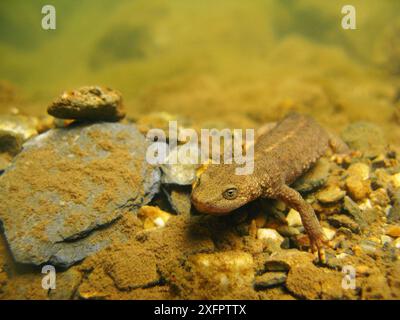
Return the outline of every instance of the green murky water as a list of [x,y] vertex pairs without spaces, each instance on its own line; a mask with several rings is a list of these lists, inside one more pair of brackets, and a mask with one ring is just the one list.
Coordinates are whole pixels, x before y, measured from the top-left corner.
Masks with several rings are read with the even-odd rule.
[[[349,1],[289,0],[252,0],[188,1],[180,0],[130,1],[88,0],[80,1],[56,0],[52,2],[56,10],[56,30],[43,30],[41,24],[42,15],[41,10],[46,1],[4,0],[0,5],[0,78],[11,83],[22,100],[18,107],[23,111],[37,115],[44,114],[46,107],[52,99],[64,90],[90,84],[102,84],[120,90],[124,97],[129,114],[133,117],[151,111],[165,111],[187,115],[205,121],[225,120],[229,125],[244,126],[277,118],[292,108],[310,113],[331,126],[339,126],[346,121],[362,118],[390,125],[397,93],[400,49],[399,38],[396,34],[400,4],[397,0],[377,1],[350,1],[356,10],[356,30],[345,30],[341,27],[342,7]],[[1,111],[7,112],[7,105],[1,105]]]

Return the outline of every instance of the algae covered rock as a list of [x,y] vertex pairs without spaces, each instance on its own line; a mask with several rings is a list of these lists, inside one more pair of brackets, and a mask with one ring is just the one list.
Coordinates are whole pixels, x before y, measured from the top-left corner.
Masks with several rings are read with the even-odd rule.
[[[57,129],[51,130],[32,139],[24,145],[24,149],[16,158],[0,179],[0,216],[8,243],[16,261],[23,263],[39,264],[50,262],[56,265],[67,266],[106,246],[110,243],[109,235],[115,221],[125,213],[149,202],[159,188],[160,172],[147,163],[145,157],[147,143],[145,139],[134,126],[114,123],[101,123],[88,126],[78,126],[67,129]],[[103,233],[107,233],[108,237],[98,237]]]
[[51,115],[57,118],[66,119],[71,119],[91,121],[117,121],[125,117],[125,111],[123,110],[122,99],[120,93],[109,88],[104,88],[97,86],[87,86],[69,92],[65,92],[50,105],[47,111]]

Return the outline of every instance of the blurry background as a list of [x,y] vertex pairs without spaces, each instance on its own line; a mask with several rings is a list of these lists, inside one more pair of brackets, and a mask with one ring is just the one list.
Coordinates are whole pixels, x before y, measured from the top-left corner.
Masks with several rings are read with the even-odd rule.
[[[338,130],[348,122],[362,119],[380,123],[396,139],[398,120],[400,56],[400,0],[353,0],[349,1],[291,0],[206,0],[198,1],[176,0],[84,0],[80,1],[62,0],[1,0],[0,5],[0,113],[6,113],[13,105],[26,114],[44,115],[48,104],[64,90],[92,84],[105,85],[122,92],[129,117],[136,119],[146,113],[163,111],[188,117],[201,123],[239,127],[248,127],[279,118],[290,110],[310,113],[323,123]],[[53,4],[57,11],[57,30],[44,31],[41,27],[41,7],[47,4]],[[341,7],[346,4],[353,4],[357,11],[357,30],[342,30],[341,25]]]

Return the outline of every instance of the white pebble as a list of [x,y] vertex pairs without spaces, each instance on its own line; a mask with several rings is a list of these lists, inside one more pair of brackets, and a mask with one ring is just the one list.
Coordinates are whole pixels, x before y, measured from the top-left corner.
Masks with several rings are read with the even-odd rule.
[[276,230],[272,229],[265,228],[261,228],[257,230],[257,238],[261,240],[268,240],[276,242],[280,244],[284,241],[284,239]]
[[157,218],[153,220],[153,223],[158,227],[163,227],[165,226],[165,222],[161,217],[157,217]]
[[337,255],[336,256],[337,259],[343,259],[347,257],[348,255],[349,254],[342,252],[344,253],[341,253]]
[[322,228],[324,233],[326,237],[329,241],[333,239],[336,233],[336,231],[328,228],[323,227],[325,228]]
[[388,243],[391,243],[393,240],[390,236],[384,235],[381,236],[381,241],[382,245],[384,245]]
[[294,210],[295,209],[290,209],[290,210],[286,218],[288,225],[288,226],[293,227],[302,226],[302,222],[301,217],[298,211]]
[[366,199],[364,200],[360,203],[358,207],[359,207],[360,210],[364,211],[370,209],[372,209],[372,205],[370,199]]

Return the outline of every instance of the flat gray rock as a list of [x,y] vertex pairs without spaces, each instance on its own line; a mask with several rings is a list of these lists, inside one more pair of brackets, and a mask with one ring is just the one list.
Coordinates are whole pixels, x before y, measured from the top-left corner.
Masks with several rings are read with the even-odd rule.
[[110,244],[109,236],[103,237],[101,233],[109,234],[115,221],[128,211],[134,211],[139,207],[149,202],[155,193],[159,191],[160,179],[160,171],[147,163],[145,157],[147,145],[145,139],[134,126],[115,123],[99,123],[93,125],[51,130],[30,140],[24,144],[23,150],[14,160],[12,164],[0,178],[0,216],[8,243],[17,262],[37,265],[48,262],[57,265],[68,266],[105,247]]

